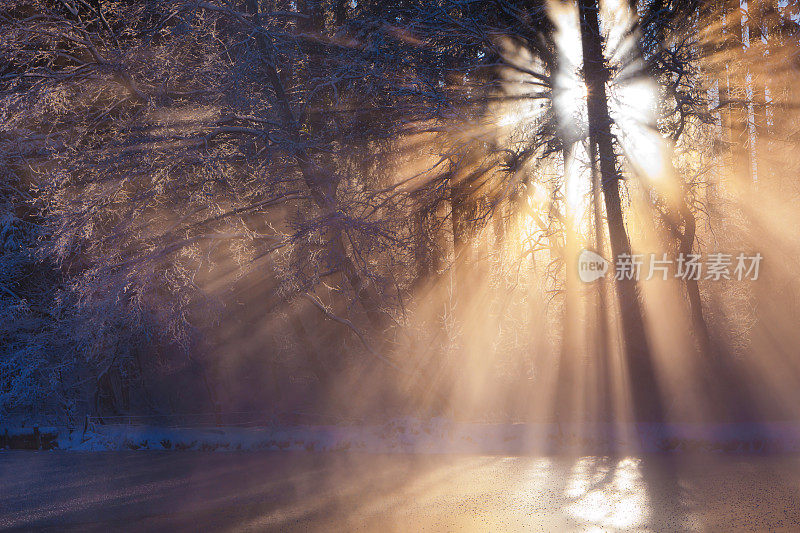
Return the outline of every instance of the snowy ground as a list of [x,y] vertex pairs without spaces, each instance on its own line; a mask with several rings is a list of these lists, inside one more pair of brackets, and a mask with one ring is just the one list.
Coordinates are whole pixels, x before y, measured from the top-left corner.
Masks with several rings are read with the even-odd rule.
[[715,454],[683,455],[648,454],[613,458],[594,457],[477,455],[269,452],[206,453],[202,452],[101,452],[97,453],[0,451],[0,530],[97,531],[375,531],[382,533],[428,531],[800,531],[800,459],[790,455],[768,456]]
[[476,424],[456,423],[444,420],[397,420],[383,425],[367,426],[306,426],[286,428],[242,428],[230,427],[208,428],[169,428],[121,425],[92,425],[86,431],[61,429],[57,443],[59,449],[92,451],[105,450],[184,450],[223,451],[227,450],[356,451],[375,453],[482,453],[497,454],[576,453],[687,451],[779,453],[800,453],[800,425],[787,423],[749,424],[688,424],[660,426],[644,424],[601,425],[597,424]]

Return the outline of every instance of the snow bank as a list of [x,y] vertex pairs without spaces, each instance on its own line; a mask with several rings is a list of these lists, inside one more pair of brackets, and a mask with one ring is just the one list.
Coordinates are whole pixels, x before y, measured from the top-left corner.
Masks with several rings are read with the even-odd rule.
[[187,450],[210,451],[259,450],[324,451],[358,451],[374,453],[471,453],[494,454],[560,453],[663,452],[703,452],[787,453],[800,451],[800,425],[789,423],[749,424],[692,424],[670,425],[640,424],[478,424],[456,423],[444,420],[399,420],[376,426],[317,426],[244,428],[232,427],[206,428],[174,428],[120,425],[93,426],[86,430],[61,431],[58,440],[58,449],[91,451],[110,450]]

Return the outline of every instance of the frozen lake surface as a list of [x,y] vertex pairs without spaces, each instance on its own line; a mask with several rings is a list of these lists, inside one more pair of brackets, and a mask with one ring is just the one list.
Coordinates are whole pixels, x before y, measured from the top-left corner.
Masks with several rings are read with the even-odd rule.
[[269,530],[336,531],[496,531],[643,530],[666,531],[697,530],[726,531],[749,530],[792,531],[800,530],[800,459],[796,456],[689,455],[604,458],[479,455],[438,455],[278,452],[133,452],[0,451],[0,529],[38,530],[259,531]]

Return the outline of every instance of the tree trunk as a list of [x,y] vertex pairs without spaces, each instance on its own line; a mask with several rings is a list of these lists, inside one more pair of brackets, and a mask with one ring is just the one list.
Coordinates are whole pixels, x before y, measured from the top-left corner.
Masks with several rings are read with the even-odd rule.
[[[587,101],[590,144],[590,150],[596,149],[599,160],[599,167],[610,241],[613,259],[624,254],[631,254],[630,242],[624,225],[619,188],[620,175],[617,170],[605,84],[609,78],[604,59],[602,38],[599,26],[599,8],[596,0],[579,0],[580,25],[585,78],[588,92]],[[626,361],[633,401],[634,417],[640,421],[662,421],[664,416],[662,401],[646,333],[641,300],[636,280],[623,279],[616,282],[616,289],[620,310]]]
[[347,6],[348,0],[335,0],[335,9],[334,7],[335,15],[335,21],[336,25],[341,25],[346,21],[347,17]]
[[[335,196],[339,178],[328,170],[316,164],[311,154],[304,148],[303,135],[298,121],[277,69],[274,56],[264,34],[259,34],[257,38],[266,62],[264,66],[269,83],[275,93],[279,110],[284,122],[285,129],[294,141],[293,155],[313,200],[324,213],[332,215],[337,212]],[[363,277],[347,252],[344,231],[340,228],[334,226],[330,228],[327,241],[330,248],[333,266],[342,272],[362,305],[373,327],[379,329],[386,325],[388,317],[381,308],[379,296]],[[307,6],[311,14],[309,25],[305,29],[312,31],[319,28],[322,23],[320,2],[316,1]],[[248,0],[248,8],[253,15],[255,24],[260,24],[257,1]]]
[[[611,421],[613,417],[613,403],[611,374],[612,370],[608,316],[607,285],[605,277],[601,277],[598,281],[596,295],[595,339],[594,349],[597,386],[597,414],[599,419],[603,421]],[[592,181],[592,205],[594,233],[594,243],[597,253],[602,255],[605,247],[602,221],[601,186],[597,165],[597,152],[593,148],[590,153]]]

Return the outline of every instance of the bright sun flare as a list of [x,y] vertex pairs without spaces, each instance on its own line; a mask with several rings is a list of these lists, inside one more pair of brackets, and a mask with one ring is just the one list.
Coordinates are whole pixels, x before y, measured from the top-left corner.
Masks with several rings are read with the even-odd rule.
[[[559,60],[559,67],[553,79],[552,104],[565,148],[564,158],[559,165],[562,179],[567,218],[577,230],[591,202],[590,197],[592,182],[587,142],[588,132],[587,89],[581,74],[583,59],[577,7],[552,1],[548,7],[551,18],[556,27],[555,39]],[[616,77],[608,82],[609,109],[615,124],[615,131],[629,171],[651,184],[661,181],[668,169],[669,147],[657,128],[658,86],[650,80],[637,76],[619,82],[623,72],[617,72]],[[514,129],[536,120],[544,113],[544,107],[534,104],[527,106],[518,103],[504,109],[497,122],[500,127]],[[610,59],[611,63],[623,61],[619,51],[627,47],[621,32],[617,31],[608,37],[608,46],[614,45]],[[529,202],[542,208],[542,203],[549,201],[549,195],[540,193],[541,183],[529,190]],[[625,21],[632,22],[632,15],[627,8],[617,7],[615,26],[617,30]],[[526,233],[530,234],[536,227],[535,216],[526,222]],[[528,60],[523,53],[519,60]]]

